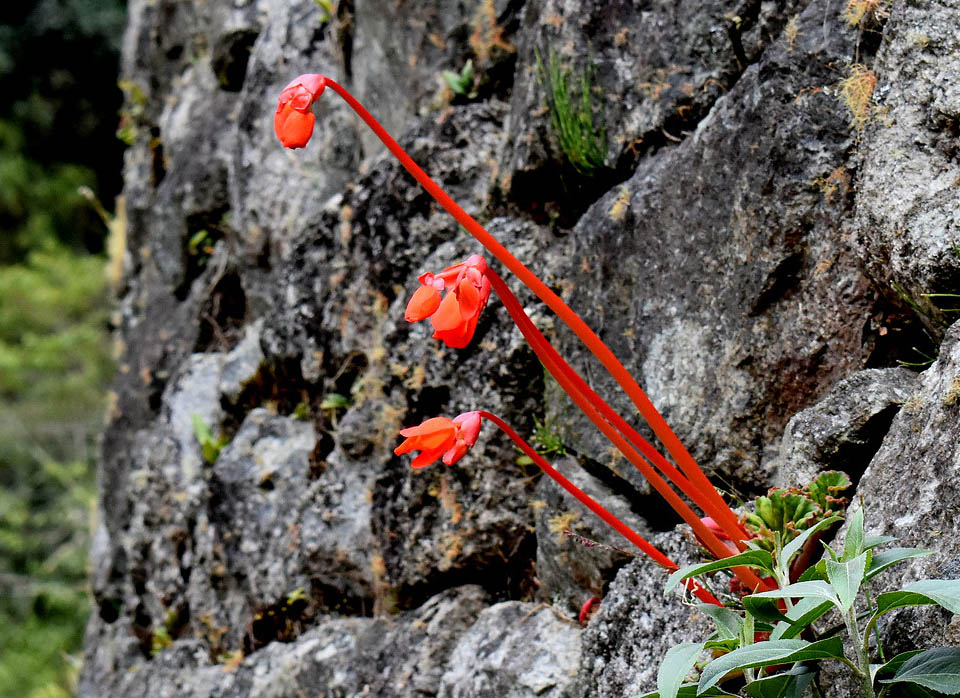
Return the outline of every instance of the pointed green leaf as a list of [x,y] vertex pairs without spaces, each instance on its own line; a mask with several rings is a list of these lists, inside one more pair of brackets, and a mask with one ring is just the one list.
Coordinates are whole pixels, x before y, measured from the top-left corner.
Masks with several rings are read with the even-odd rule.
[[871,665],[871,677],[875,680],[889,676],[893,676],[908,659],[924,651],[925,650],[911,650],[897,655],[890,660],[883,664],[875,665]]
[[816,564],[809,567],[802,573],[797,581],[802,582],[818,580],[826,581],[825,561],[820,561]]
[[745,687],[746,692],[753,698],[801,698],[816,674],[805,666],[799,666],[788,672],[761,678],[749,683]]
[[759,642],[736,650],[713,661],[703,671],[699,685],[701,692],[718,683],[728,672],[741,669],[821,659],[843,659],[843,645],[840,637],[833,637],[812,643],[796,639]]
[[200,444],[207,442],[215,441],[213,435],[208,425],[202,417],[197,412],[190,415],[195,437]]
[[863,514],[863,509],[861,506],[850,518],[850,519],[844,546],[844,551],[841,559],[845,562],[852,560],[864,552],[864,537]]
[[676,698],[679,690],[703,651],[705,643],[684,643],[671,647],[667,652],[659,668],[657,676],[657,686],[660,698]]
[[[810,598],[817,599],[821,602],[828,602],[839,607],[840,602],[828,582],[819,581],[800,582],[789,585],[781,589],[764,592],[744,597],[743,602],[746,609],[752,614],[765,613],[765,609],[770,599],[797,598]],[[783,619],[782,614],[779,620]]]
[[877,610],[874,616],[880,616],[891,610],[904,607],[937,604],[956,614],[960,614],[960,580],[931,580],[927,579],[915,582],[898,591],[881,594],[877,597]]
[[709,640],[705,643],[704,648],[709,651],[718,650],[722,650],[722,653],[726,653],[737,649],[740,645],[740,638],[715,639]]
[[922,557],[932,554],[933,550],[916,548],[895,548],[875,553],[867,571],[865,575],[865,580],[869,580],[892,565],[907,559]]
[[864,549],[870,549],[889,543],[894,542],[898,539],[893,536],[880,535],[876,536],[866,536],[864,539]]
[[934,648],[912,656],[903,663],[892,679],[885,679],[880,682],[886,684],[908,682],[948,695],[955,695],[960,693],[960,648]]
[[852,607],[860,588],[868,562],[867,559],[870,554],[865,552],[845,562],[835,562],[829,559],[826,563],[827,576],[831,587],[835,591],[840,602],[840,611],[846,613]]
[[717,634],[720,639],[735,639],[739,637],[742,620],[739,614],[727,608],[718,606],[711,604],[700,604],[696,607],[702,612],[713,620],[717,629]]
[[748,550],[737,555],[706,563],[688,565],[673,572],[668,579],[665,590],[665,594],[670,592],[675,586],[685,579],[699,575],[740,566],[755,567],[772,572],[773,560],[769,552],[761,550]]
[[834,516],[822,520],[810,528],[805,530],[786,546],[782,550],[779,561],[781,569],[787,569],[790,561],[796,554],[800,552],[804,545],[811,536],[825,529],[842,520],[842,517]]
[[[697,691],[697,684],[693,683],[689,683],[681,686],[677,694],[677,698],[709,698],[726,696],[738,697],[734,694],[729,693],[717,687],[714,687],[708,691],[698,696]],[[660,698],[660,691],[653,691],[643,694],[638,694],[633,698]]]
[[821,601],[817,597],[801,598],[785,616],[787,620],[779,623],[771,635],[771,639],[789,639],[797,637],[812,623],[834,608],[834,604],[830,601]]

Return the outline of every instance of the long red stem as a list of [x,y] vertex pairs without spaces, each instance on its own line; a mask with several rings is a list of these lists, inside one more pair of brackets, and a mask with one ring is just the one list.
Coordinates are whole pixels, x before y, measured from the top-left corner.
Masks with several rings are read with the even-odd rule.
[[[488,419],[501,429],[508,437],[550,477],[575,498],[615,530],[636,546],[655,562],[671,571],[678,569],[676,564],[627,525],[575,485],[547,462],[514,430],[505,422],[496,415],[485,411],[478,411],[481,418]],[[687,587],[704,602],[722,606],[720,602],[704,588],[695,583]]]
[[[497,273],[489,268],[486,272],[492,287],[497,293],[512,318],[538,356],[554,375],[553,367],[563,375],[554,377],[568,393],[574,388],[614,427],[645,457],[658,468],[684,493],[716,521],[733,541],[740,543],[746,536],[737,517],[727,505],[719,506],[712,500],[703,498],[695,487],[600,396],[583,379],[560,355],[532,322],[511,290]],[[646,470],[630,459],[636,468],[646,476]]]
[[[677,494],[669,485],[617,431],[603,418],[595,405],[589,401],[579,387],[558,365],[559,356],[549,345],[523,311],[517,300],[500,276],[488,268],[486,273],[494,289],[522,333],[550,373],[554,376],[580,409],[631,462],[692,529],[712,554],[719,559],[730,556],[730,551]],[[740,580],[752,590],[768,590],[769,586],[748,568],[738,567],[733,570]]]
[[512,272],[564,321],[598,359],[626,393],[683,472],[706,499],[711,499],[719,506],[725,506],[721,498],[689,453],[637,383],[612,352],[576,313],[450,197],[419,167],[369,112],[344,88],[327,77],[325,84],[338,93],[372,130],[391,152],[427,192],[492,254]]

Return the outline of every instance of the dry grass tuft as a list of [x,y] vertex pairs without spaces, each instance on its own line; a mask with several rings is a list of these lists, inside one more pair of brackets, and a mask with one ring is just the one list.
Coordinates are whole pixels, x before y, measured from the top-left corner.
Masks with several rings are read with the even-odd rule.
[[887,8],[888,0],[848,0],[847,4],[843,12],[843,16],[851,26],[857,27],[867,23],[874,22],[887,18],[889,16],[889,12]]
[[851,124],[857,131],[861,131],[870,119],[873,113],[872,97],[877,83],[877,76],[873,71],[861,64],[850,65],[849,76],[840,82],[840,97],[851,113]]

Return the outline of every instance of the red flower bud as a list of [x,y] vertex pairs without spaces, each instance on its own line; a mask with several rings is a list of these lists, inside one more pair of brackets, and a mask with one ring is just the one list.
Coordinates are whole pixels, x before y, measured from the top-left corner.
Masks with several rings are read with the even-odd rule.
[[304,147],[312,135],[316,117],[310,110],[313,103],[322,93],[326,85],[324,76],[316,74],[304,74],[291,81],[280,94],[274,120],[274,124],[276,135],[284,146],[292,149]]

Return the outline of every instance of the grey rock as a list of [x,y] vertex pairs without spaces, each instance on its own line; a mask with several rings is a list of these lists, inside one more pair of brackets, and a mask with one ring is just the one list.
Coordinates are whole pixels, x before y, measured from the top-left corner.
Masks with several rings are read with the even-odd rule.
[[850,475],[853,482],[857,481],[876,452],[886,434],[895,415],[915,390],[917,381],[912,371],[900,369],[869,369],[858,372],[838,383],[822,400],[791,418],[787,425],[780,447],[780,457],[767,467],[775,473],[772,480],[775,485],[783,487],[801,486],[812,481],[821,471],[840,470]]
[[442,677],[439,693],[440,698],[459,698],[495,696],[506,698],[531,698],[535,696],[558,698],[565,695],[574,678],[581,647],[581,631],[575,621],[560,616],[551,608],[529,603],[511,601],[494,605],[484,610],[469,631],[461,638],[450,659],[450,668]]
[[[812,2],[797,16],[795,44],[782,38],[767,48],[681,144],[644,159],[632,177],[600,198],[575,226],[567,265],[556,273],[574,284],[570,299],[631,371],[701,465],[735,487],[750,490],[765,487],[767,475],[760,466],[768,450],[775,448],[788,418],[826,392],[838,380],[863,367],[871,354],[873,338],[863,338],[875,308],[873,294],[850,249],[847,212],[843,202],[825,198],[813,182],[838,167],[847,167],[854,138],[839,102],[803,90],[810,86],[829,86],[836,80],[832,65],[852,50],[855,36],[849,31],[822,29],[840,6]],[[611,380],[601,376],[594,387],[625,415],[634,413]],[[563,340],[563,352],[579,369],[590,364],[578,344]],[[576,448],[592,454],[605,450],[596,439],[586,439]],[[572,431],[590,435],[586,426]]]
[[[952,28],[960,21],[960,5],[948,0],[916,3],[896,3],[884,28],[884,40],[873,69],[877,83],[873,101],[869,106],[871,118],[863,137],[863,172],[857,187],[856,212],[858,247],[864,265],[883,288],[895,283],[931,313],[935,313],[923,293],[955,292],[960,283],[960,259],[953,249],[960,237],[960,224],[956,204],[956,192],[960,171],[957,142],[960,113],[960,89],[955,78],[960,69],[960,39]],[[942,333],[943,315],[935,316],[926,324],[938,334]]]
[[[957,566],[957,521],[954,504],[956,491],[960,484],[960,349],[960,324],[954,324],[947,332],[937,361],[920,375],[918,387],[894,419],[889,432],[865,473],[858,489],[858,497],[862,495],[869,534],[896,535],[900,546],[931,548],[937,555],[905,563],[879,578],[881,590],[923,577],[940,578],[960,578],[960,570]],[[945,625],[931,623],[925,630],[909,635],[892,635],[901,643],[917,644],[935,642],[944,636]]]
[[[525,3],[517,43],[517,69],[508,122],[509,146],[501,156],[507,165],[502,174],[502,186],[517,200],[555,203],[563,199],[566,190],[578,185],[591,189],[589,181],[572,184],[577,174],[569,167],[563,172],[564,154],[552,133],[546,108],[548,87],[544,72],[548,72],[551,54],[560,70],[568,73],[572,89],[580,89],[582,76],[589,76],[595,126],[605,134],[607,167],[628,172],[642,156],[683,139],[705,115],[720,96],[731,89],[748,65],[756,61],[766,47],[778,39],[785,23],[803,7],[803,3],[688,2],[665,4],[578,2],[567,0],[532,0]],[[537,70],[537,56],[546,70]]]
[[[318,619],[317,625],[292,642],[271,644],[250,658],[230,664],[217,664],[210,661],[205,644],[196,640],[178,640],[147,663],[141,658],[130,671],[116,672],[100,665],[98,674],[110,683],[80,685],[81,695],[127,695],[186,696],[190,698],[237,698],[242,695],[257,698],[294,698],[307,692],[333,698],[381,695],[412,698],[436,693],[443,669],[458,640],[466,633],[488,601],[480,587],[466,586],[446,591],[426,601],[420,609],[391,619],[329,617]],[[105,648],[92,648],[89,659],[95,662],[110,654]]]
[[[664,570],[645,559],[639,559],[621,569],[583,635],[583,646],[577,680],[571,695],[601,698],[612,698],[655,690],[657,670],[667,650],[674,645],[682,642],[697,641],[707,636],[713,626],[703,614],[682,603],[678,595],[664,596],[663,591],[667,576]],[[678,565],[688,564],[697,560],[696,548],[682,533],[672,532],[655,536],[649,541]]]
[[235,402],[239,397],[241,392],[248,382],[256,376],[264,362],[265,358],[260,346],[260,340],[262,320],[247,327],[239,344],[231,350],[225,358],[219,385],[219,394],[231,402]]
[[[554,607],[572,616],[577,615],[585,602],[592,597],[601,597],[618,570],[640,552],[628,541],[612,529],[553,481],[543,475],[537,489],[536,511],[537,555],[537,575],[541,591]],[[651,532],[645,518],[634,513],[630,504],[640,507],[650,502],[630,501],[624,495],[634,493],[627,480],[611,477],[605,482],[590,474],[578,465],[575,459],[568,456],[551,463],[574,484],[642,537],[650,538]]]

